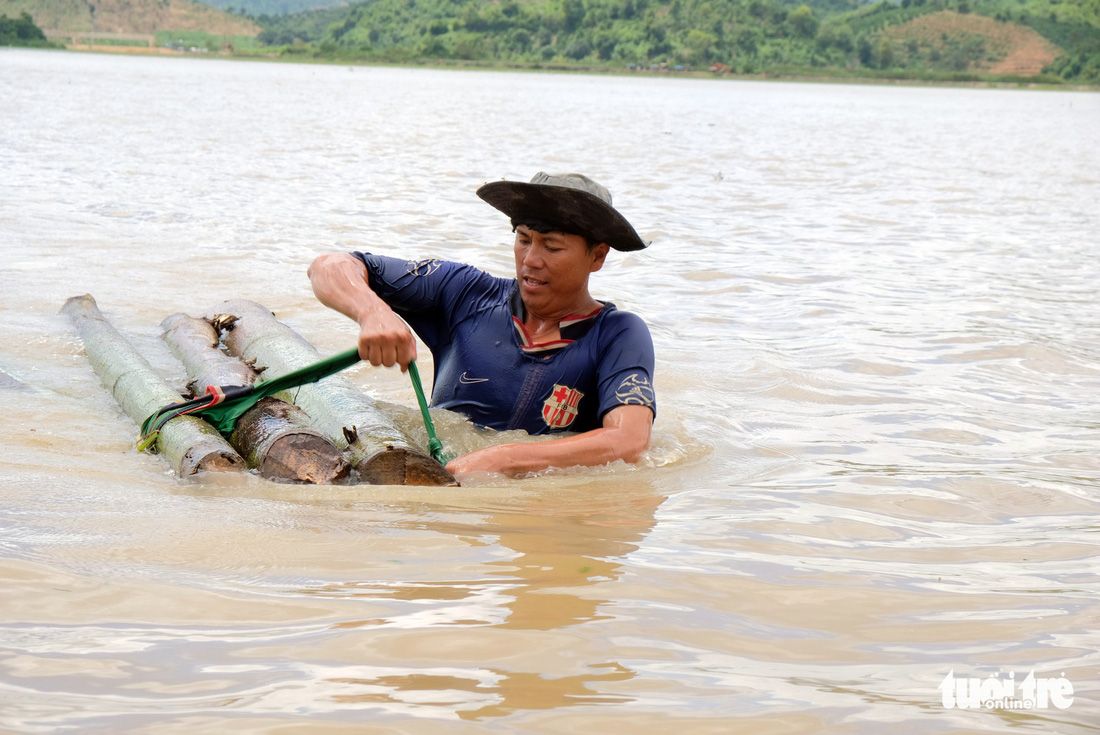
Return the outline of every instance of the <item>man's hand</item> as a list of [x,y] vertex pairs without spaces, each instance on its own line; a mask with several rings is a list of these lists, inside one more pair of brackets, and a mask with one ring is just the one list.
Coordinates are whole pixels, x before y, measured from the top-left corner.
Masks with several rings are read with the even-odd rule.
[[373,365],[391,367],[398,364],[403,372],[416,356],[416,343],[411,331],[402,319],[370,289],[365,265],[354,256],[342,253],[318,256],[309,267],[308,274],[315,294],[321,303],[355,320],[359,325],[358,351],[361,357]]
[[630,463],[637,462],[648,447],[654,414],[651,408],[639,405],[621,405],[605,414],[601,428],[569,437],[537,442],[504,444],[476,451],[453,460],[447,465],[447,469],[456,476],[476,472],[492,472],[515,476],[552,467],[591,466],[606,464],[621,459]]
[[405,322],[388,307],[384,309],[369,309],[362,312],[358,319],[360,330],[358,341],[359,354],[365,360],[376,366],[391,367],[398,364],[403,372],[407,370],[410,361],[416,358],[416,346],[414,337]]
[[523,473],[517,467],[516,456],[531,444],[503,444],[476,451],[455,459],[448,463],[446,468],[454,475],[467,474],[478,472],[488,472],[512,475]]

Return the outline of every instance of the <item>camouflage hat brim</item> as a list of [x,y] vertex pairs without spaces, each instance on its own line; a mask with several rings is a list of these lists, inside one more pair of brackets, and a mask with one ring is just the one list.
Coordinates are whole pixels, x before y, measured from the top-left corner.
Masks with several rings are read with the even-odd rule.
[[[486,183],[475,192],[479,197],[506,215],[516,224],[525,224],[527,220],[549,224],[564,232],[585,236],[621,251],[643,250],[647,245],[630,224],[617,210],[598,196],[577,188],[546,183],[529,183],[506,181]],[[535,180],[557,179],[540,173]]]

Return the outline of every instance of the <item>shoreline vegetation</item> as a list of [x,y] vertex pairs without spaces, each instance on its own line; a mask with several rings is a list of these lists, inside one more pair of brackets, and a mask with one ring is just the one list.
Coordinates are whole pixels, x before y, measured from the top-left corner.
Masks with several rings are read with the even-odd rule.
[[401,62],[355,59],[343,60],[320,56],[177,49],[162,47],[140,47],[119,45],[77,44],[68,45],[49,43],[24,47],[80,53],[142,55],[187,59],[214,59],[271,63],[312,64],[331,66],[483,71],[549,73],[711,80],[788,82],[793,83],[947,87],[972,88],[1054,90],[1084,92],[1100,92],[1100,84],[1080,84],[1042,77],[1010,77],[964,73],[938,75],[864,74],[841,70],[772,70],[754,73],[716,72],[697,70],[666,71],[645,69],[641,70],[606,66],[502,63],[431,59]]
[[259,53],[178,49],[165,47],[141,47],[114,45],[79,44],[73,45],[47,44],[33,47],[79,53],[146,55],[174,58],[207,59],[334,66],[390,68],[549,73],[714,80],[897,86],[1053,90],[1084,92],[1100,92],[1100,84],[1081,84],[1031,77],[1021,78],[965,73],[934,75],[872,74],[841,70],[811,70],[789,69],[753,73],[713,72],[706,70],[645,70],[605,66],[501,63],[444,59],[427,59],[401,62],[355,59],[338,59],[300,54]]
[[[248,0],[228,14],[204,5],[201,13],[226,16],[220,33],[204,29],[164,30],[151,21],[126,23],[124,17],[113,17],[109,32],[93,20],[47,16],[54,24],[87,30],[42,30],[26,10],[13,20],[2,13],[23,0],[0,0],[0,44],[104,53],[146,54],[357,66],[381,66],[862,84],[1050,89],[1100,92],[1100,12],[1081,0],[891,0],[859,5],[860,0],[807,0],[815,6],[783,4],[799,0],[735,0],[717,11],[707,0],[672,0],[671,5],[657,5],[658,0],[534,0],[521,6],[512,0],[376,0],[282,16],[246,14]],[[114,10],[101,0],[102,10],[124,15],[144,0],[131,0]],[[1059,10],[1040,15],[1051,2],[1059,2]],[[163,6],[190,0],[148,0]],[[243,36],[241,26],[263,30]],[[974,13],[972,1],[991,16]]]

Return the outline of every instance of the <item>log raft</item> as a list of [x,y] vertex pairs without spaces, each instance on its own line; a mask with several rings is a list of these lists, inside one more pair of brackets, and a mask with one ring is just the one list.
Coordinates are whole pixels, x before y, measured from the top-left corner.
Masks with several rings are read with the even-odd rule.
[[[350,466],[336,446],[310,425],[309,417],[299,408],[284,401],[269,397],[261,400],[239,418],[229,441],[262,478],[278,482],[328,484],[346,479],[350,473]],[[218,334],[208,320],[175,313],[162,322],[163,338],[171,351],[185,367],[189,379],[188,390],[195,396],[204,395],[208,386],[252,385],[257,379],[257,373],[246,364],[220,350]]]
[[[85,354],[97,375],[127,415],[140,425],[147,417],[165,405],[181,401],[181,396],[172,390],[125,338],[102,315],[93,297],[85,295],[69,298],[60,310],[70,318],[83,342]],[[242,471],[246,462],[209,424],[194,416],[180,416],[170,421],[162,428],[156,441],[157,450],[181,477],[207,471]]]
[[[456,480],[444,467],[415,446],[371,400],[342,375],[334,375],[294,390],[293,402],[308,414],[314,426],[339,447],[346,450],[363,483],[393,485],[457,485]],[[313,346],[289,327],[276,319],[270,310],[255,302],[244,300],[229,300],[215,307],[208,317],[221,334],[223,342],[231,354],[263,366],[275,377],[320,361],[321,357]]]

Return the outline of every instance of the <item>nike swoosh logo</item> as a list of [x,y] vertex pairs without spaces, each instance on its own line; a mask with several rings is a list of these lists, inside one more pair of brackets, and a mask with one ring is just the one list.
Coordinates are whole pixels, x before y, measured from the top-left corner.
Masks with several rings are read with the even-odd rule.
[[463,384],[474,384],[482,382],[488,382],[489,379],[485,378],[472,378],[468,377],[466,371],[459,377],[459,382]]

